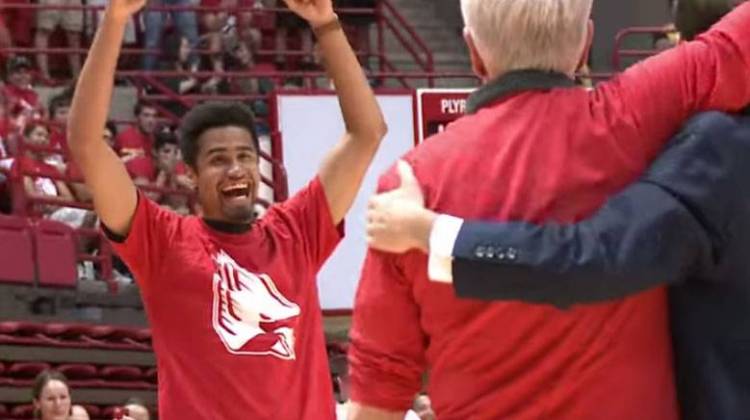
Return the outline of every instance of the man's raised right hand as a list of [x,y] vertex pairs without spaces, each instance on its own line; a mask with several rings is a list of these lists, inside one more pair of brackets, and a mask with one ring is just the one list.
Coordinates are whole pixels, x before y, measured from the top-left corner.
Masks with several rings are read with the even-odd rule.
[[105,12],[113,18],[120,20],[126,20],[143,8],[148,0],[110,0],[109,4]]

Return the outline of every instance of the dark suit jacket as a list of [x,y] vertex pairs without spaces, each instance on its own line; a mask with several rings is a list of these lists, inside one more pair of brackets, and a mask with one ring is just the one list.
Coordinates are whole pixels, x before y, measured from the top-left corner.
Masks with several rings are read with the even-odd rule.
[[595,215],[576,224],[539,226],[525,223],[465,222],[454,246],[453,278],[457,294],[465,298],[515,300],[551,304],[563,308],[576,304],[619,298],[656,286],[670,284],[670,304],[679,396],[685,419],[750,419],[750,118],[708,112],[692,119],[639,181],[611,198]]

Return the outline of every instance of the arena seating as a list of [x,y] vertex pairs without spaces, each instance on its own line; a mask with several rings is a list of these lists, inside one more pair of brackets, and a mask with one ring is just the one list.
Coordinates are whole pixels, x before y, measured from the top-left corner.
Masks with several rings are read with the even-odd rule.
[[1,321],[0,326],[0,344],[35,346],[43,346],[73,348],[87,348],[113,350],[151,351],[151,337],[150,330],[146,329],[100,325],[70,324],[54,323],[40,324],[22,321]]
[[0,281],[13,283],[26,284],[30,284],[34,283],[36,266],[35,262],[33,240],[32,225],[29,219],[24,217],[0,215],[0,260]]

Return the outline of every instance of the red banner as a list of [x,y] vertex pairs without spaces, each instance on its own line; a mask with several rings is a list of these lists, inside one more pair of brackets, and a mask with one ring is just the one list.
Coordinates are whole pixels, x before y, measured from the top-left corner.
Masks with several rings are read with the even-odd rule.
[[444,130],[447,125],[465,114],[467,97],[471,94],[472,90],[468,89],[420,89],[416,91],[415,130],[415,144],[419,144],[427,138],[435,134]]

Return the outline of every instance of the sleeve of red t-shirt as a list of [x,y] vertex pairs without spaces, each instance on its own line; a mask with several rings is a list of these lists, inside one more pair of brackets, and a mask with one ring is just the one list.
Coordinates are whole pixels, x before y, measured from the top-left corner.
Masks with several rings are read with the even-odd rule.
[[326,196],[320,181],[317,177],[286,201],[274,206],[266,216],[270,223],[279,223],[286,227],[291,240],[303,250],[306,259],[312,269],[317,272],[344,236],[344,223],[334,225]]
[[136,210],[132,220],[129,233],[124,237],[120,237],[105,230],[116,252],[127,265],[137,280],[139,285],[145,292],[149,291],[150,286],[148,282],[154,280],[154,274],[163,260],[166,251],[178,228],[180,216],[159,206],[139,192]]
[[[642,163],[644,156],[654,156],[690,115],[703,110],[738,111],[750,103],[750,12],[750,1],[739,6],[708,31],[691,42],[687,42],[634,65],[611,81],[600,85],[592,94],[591,113],[600,114],[610,122],[611,132],[614,138],[613,150],[617,150],[626,157]],[[636,127],[640,135],[620,140],[616,138],[622,127]]]
[[[425,350],[426,338],[420,327],[419,308],[413,297],[412,282],[404,272],[405,262],[419,255],[415,254],[397,255],[368,250],[355,299],[352,326],[350,332],[351,344],[348,352],[352,400],[364,405],[392,411],[405,411],[410,408],[414,397],[421,387],[423,373],[426,367]],[[392,169],[379,180],[379,192],[390,190],[398,185],[398,178]]]

